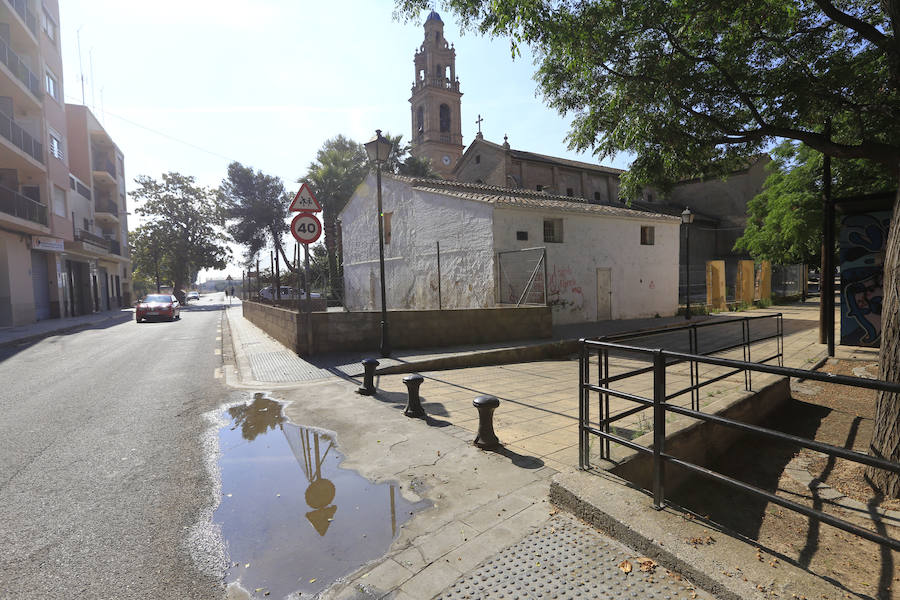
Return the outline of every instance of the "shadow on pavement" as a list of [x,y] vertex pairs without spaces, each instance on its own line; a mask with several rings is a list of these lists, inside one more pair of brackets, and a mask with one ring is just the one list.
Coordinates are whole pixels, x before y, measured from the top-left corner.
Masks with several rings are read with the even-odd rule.
[[501,447],[489,451],[509,459],[517,467],[528,469],[537,469],[543,467],[545,464],[543,460],[537,457],[524,455],[518,453],[505,447],[501,446]]
[[86,330],[97,330],[104,329],[134,320],[133,310],[124,309],[117,314],[112,315],[101,321],[81,324],[74,323],[59,330],[51,330],[43,332],[37,332],[18,341],[14,340],[0,344],[0,360],[3,360],[29,348],[49,337],[67,336]]

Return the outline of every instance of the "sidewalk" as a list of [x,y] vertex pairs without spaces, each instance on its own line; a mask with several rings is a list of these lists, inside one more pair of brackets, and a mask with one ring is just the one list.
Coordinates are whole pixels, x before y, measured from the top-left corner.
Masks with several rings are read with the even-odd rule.
[[[360,359],[372,353],[303,360],[264,334],[233,308],[225,311],[243,387],[267,388],[291,402],[286,414],[295,422],[335,430],[347,466],[374,480],[409,482],[400,489],[411,500],[427,497],[435,505],[409,522],[383,557],[331,587],[323,597],[355,600],[389,597],[397,599],[462,598],[620,597],[708,597],[679,576],[649,564],[646,572],[639,565],[648,557],[670,566],[698,563],[704,571],[694,577],[719,598],[767,598],[767,591],[816,589],[831,599],[831,586],[793,566],[785,565],[774,578],[767,572],[754,573],[755,563],[736,572],[722,561],[754,548],[719,531],[712,559],[695,556],[698,551],[684,540],[710,535],[710,528],[674,510],[652,511],[648,497],[614,478],[600,477],[580,493],[613,515],[610,529],[631,548],[553,508],[547,501],[552,488],[556,497],[583,484],[584,473],[577,470],[578,361],[554,360],[425,372],[420,396],[429,419],[407,419],[402,413],[408,394],[400,374],[378,376],[374,398],[355,394]],[[825,358],[825,346],[818,344],[818,305],[810,302],[750,312],[754,315],[782,312],[785,326],[785,365],[809,369]],[[493,426],[504,447],[491,453],[472,446],[479,420],[471,400],[485,393],[501,398]],[[558,336],[597,336],[650,325],[682,325],[684,318],[598,324],[579,335],[576,327],[560,328]],[[399,352],[381,365],[417,360],[477,352],[486,348],[466,348]],[[654,540],[667,539],[665,553],[647,542],[645,529],[631,526],[650,522]],[[870,357],[872,351],[839,349],[838,355],[859,354]],[[626,560],[634,567],[629,575],[618,567]],[[727,393],[727,381],[709,394]],[[622,425],[637,430],[642,425],[637,421]]]
[[31,324],[13,327],[0,327],[0,348],[17,346],[34,342],[46,337],[65,334],[80,329],[113,322],[123,322],[133,318],[133,309],[123,308],[73,317],[42,320]]

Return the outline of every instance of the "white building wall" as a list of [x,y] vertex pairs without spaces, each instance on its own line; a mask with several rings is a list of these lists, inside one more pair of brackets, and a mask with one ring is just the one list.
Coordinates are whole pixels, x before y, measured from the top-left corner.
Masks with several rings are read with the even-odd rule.
[[[419,190],[385,176],[382,181],[382,203],[384,214],[390,214],[390,243],[385,245],[385,270],[387,305],[389,309],[438,309],[438,286],[437,243],[440,242],[440,307],[445,308],[480,308],[494,305],[492,206],[487,203],[467,200]],[[370,175],[356,191],[341,214],[345,295],[345,305],[348,310],[380,310],[380,290],[375,176]]]
[[[679,219],[646,219],[574,213],[498,206],[494,213],[494,236],[498,251],[546,246],[547,250],[548,289],[554,324],[597,321],[597,268],[611,268],[612,307],[612,319],[623,319],[675,315],[678,307],[677,295],[679,243]],[[563,218],[563,243],[543,243],[543,223],[545,218]],[[654,226],[654,245],[640,245],[642,225]],[[516,241],[516,231],[528,231],[528,241]]]

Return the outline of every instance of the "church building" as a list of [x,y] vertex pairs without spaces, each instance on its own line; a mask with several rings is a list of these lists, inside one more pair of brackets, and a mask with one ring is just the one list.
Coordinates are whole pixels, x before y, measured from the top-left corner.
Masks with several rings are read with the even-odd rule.
[[412,155],[429,159],[435,171],[445,179],[451,178],[453,169],[463,152],[461,128],[461,94],[455,68],[456,53],[453,47],[443,36],[444,24],[437,12],[432,10],[425,22],[425,39],[414,56],[415,74],[410,101],[412,116]]

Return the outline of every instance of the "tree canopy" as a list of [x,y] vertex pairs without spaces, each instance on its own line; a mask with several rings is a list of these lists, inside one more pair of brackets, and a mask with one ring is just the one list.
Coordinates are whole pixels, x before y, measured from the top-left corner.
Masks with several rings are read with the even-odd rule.
[[150,225],[146,230],[150,246],[161,244],[164,249],[164,260],[177,295],[183,286],[194,281],[199,270],[206,268],[225,269],[229,252],[222,231],[224,224],[224,214],[212,190],[196,185],[193,177],[174,172],[163,173],[161,182],[144,174],[136,178],[137,189],[131,192],[134,198],[143,202],[136,210],[137,214],[149,218]]
[[[823,185],[823,155],[807,146],[787,140],[769,152],[774,159],[767,167],[770,173],[766,180],[761,193],[751,200],[748,206],[748,220],[743,236],[736,241],[735,250],[745,250],[757,260],[768,260],[776,264],[791,264],[795,263],[818,264],[820,258],[823,221],[822,201]],[[875,192],[891,191],[898,184],[889,169],[880,164],[860,159],[832,160],[832,197],[845,198]]]
[[[623,151],[635,152],[635,158],[623,180],[623,191],[633,198],[645,184],[666,189],[674,182],[717,166],[723,174],[735,169],[742,159],[764,150],[779,138],[795,139],[836,158],[866,158],[896,168],[900,155],[900,105],[900,52],[895,35],[900,7],[889,14],[885,7],[893,3],[848,1],[834,4],[827,0],[797,0],[672,2],[664,0],[603,0],[592,2],[569,0],[446,0],[440,5],[456,14],[463,27],[496,36],[508,36],[514,44],[531,45],[539,62],[536,78],[547,102],[561,112],[575,115],[569,138],[572,149],[595,151],[601,158]],[[413,18],[431,5],[430,0],[396,0],[398,15]],[[834,118],[834,135],[822,132],[826,117]]]
[[243,165],[237,161],[228,165],[227,175],[219,189],[225,215],[228,224],[227,231],[236,242],[246,248],[245,260],[248,264],[263,250],[271,246],[275,248],[281,255],[290,270],[294,268],[286,258],[282,238],[288,232],[289,227],[286,221],[291,197],[286,191],[281,179]]

